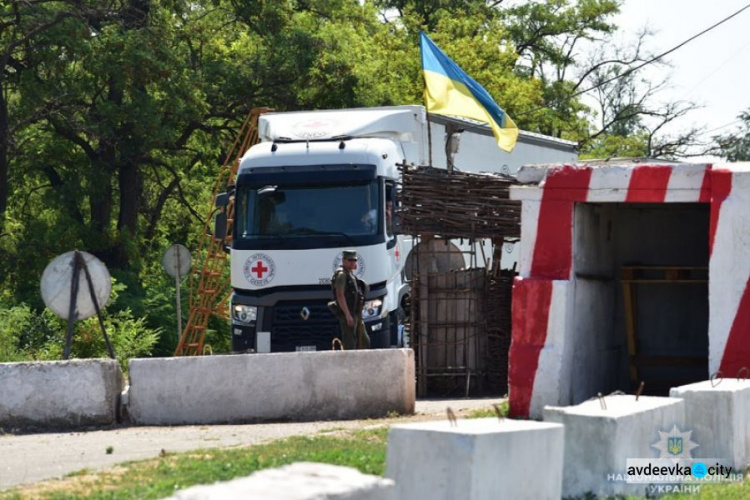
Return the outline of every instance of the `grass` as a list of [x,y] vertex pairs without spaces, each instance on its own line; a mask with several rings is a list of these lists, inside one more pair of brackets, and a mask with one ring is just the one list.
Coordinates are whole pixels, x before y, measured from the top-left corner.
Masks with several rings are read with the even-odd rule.
[[[138,499],[161,498],[172,495],[176,490],[199,484],[207,484],[246,476],[261,469],[278,467],[295,462],[304,461],[318,462],[353,467],[364,473],[383,476],[385,469],[388,427],[383,426],[364,430],[328,429],[310,437],[295,437],[246,448],[200,450],[177,454],[167,453],[157,458],[121,464],[109,469],[96,472],[86,469],[71,474],[61,480],[46,481],[0,493],[0,500],[17,499],[76,499],[80,498],[103,499]],[[670,494],[660,497],[666,500],[689,499],[750,499],[750,470],[743,483],[735,483],[703,485],[698,494]],[[472,410],[465,418],[497,417],[494,408]],[[507,415],[507,403],[501,403],[500,409]],[[641,497],[627,496],[627,500],[634,500]]]
[[[494,408],[490,407],[491,408],[486,408],[473,410],[468,413],[465,418],[476,419],[474,418],[479,418],[498,417],[497,413]],[[498,406],[503,417],[507,417],[509,409],[508,403],[507,399],[501,402],[496,406]]]
[[666,500],[687,499],[687,498],[705,500],[737,500],[750,498],[750,473],[746,473],[745,480],[741,483],[731,483],[702,485],[697,494],[669,494],[659,498]]
[[353,467],[366,474],[383,475],[385,470],[386,443],[388,429],[384,427],[370,430],[359,430],[336,436],[295,437],[247,448],[214,449],[175,454],[168,453],[156,459],[127,463],[95,473],[75,473],[61,480],[44,482],[0,493],[0,499],[22,499],[26,498],[61,499],[83,498],[98,499],[108,498],[129,499],[161,498],[172,495],[176,490],[199,484],[206,484],[246,476],[261,469],[277,467],[299,461],[320,462]]

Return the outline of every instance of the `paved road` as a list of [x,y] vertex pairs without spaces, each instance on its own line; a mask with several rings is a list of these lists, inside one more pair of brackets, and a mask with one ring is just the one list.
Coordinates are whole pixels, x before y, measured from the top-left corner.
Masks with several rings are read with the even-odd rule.
[[[0,436],[0,490],[15,486],[63,476],[69,473],[83,469],[102,469],[126,461],[146,459],[158,456],[161,451],[176,452],[203,448],[247,446],[295,435],[311,435],[326,429],[350,429],[392,423],[397,419],[386,420],[336,421],[240,425],[154,427],[122,427],[111,429],[66,433],[48,433]],[[487,399],[433,400],[417,401],[416,406],[416,415],[405,420],[445,418],[445,409],[449,405],[459,417],[474,409],[487,408],[499,398]],[[114,448],[113,453],[108,455],[105,450],[110,446]]]

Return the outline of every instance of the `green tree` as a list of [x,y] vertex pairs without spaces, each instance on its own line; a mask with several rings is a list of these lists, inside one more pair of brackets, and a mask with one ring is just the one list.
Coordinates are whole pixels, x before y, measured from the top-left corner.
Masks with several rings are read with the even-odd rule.
[[697,139],[701,131],[697,126],[670,133],[664,131],[697,107],[693,102],[661,99],[665,90],[670,87],[669,77],[653,77],[646,79],[638,68],[648,62],[651,66],[668,66],[664,61],[654,60],[654,56],[645,49],[650,33],[643,31],[630,46],[609,46],[601,49],[587,62],[584,83],[591,90],[588,94],[595,103],[592,107],[594,112],[588,136],[581,142],[582,156],[601,158],[631,156],[658,158],[674,158],[687,155],[690,149],[700,145]]
[[744,110],[737,118],[742,122],[733,132],[723,135],[713,137],[714,146],[710,152],[722,157],[731,162],[750,161],[750,110]]

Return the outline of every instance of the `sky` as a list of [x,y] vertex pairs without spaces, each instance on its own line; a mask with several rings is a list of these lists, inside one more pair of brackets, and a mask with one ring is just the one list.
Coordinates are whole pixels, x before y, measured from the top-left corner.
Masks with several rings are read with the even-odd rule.
[[[671,88],[663,94],[665,98],[694,101],[704,107],[685,116],[678,125],[687,128],[691,125],[704,125],[708,131],[706,139],[713,135],[725,134],[737,129],[737,115],[750,107],[750,7],[735,17],[665,57],[672,64]],[[749,4],[750,0],[624,0],[620,15],[613,20],[620,28],[621,36],[633,39],[638,31],[647,25],[655,33],[648,46],[653,54],[659,54],[679,44]]]

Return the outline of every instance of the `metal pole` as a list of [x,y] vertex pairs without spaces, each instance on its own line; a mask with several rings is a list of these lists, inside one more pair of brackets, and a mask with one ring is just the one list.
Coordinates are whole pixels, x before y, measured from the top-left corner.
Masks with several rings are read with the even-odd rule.
[[76,313],[76,305],[79,286],[79,252],[75,251],[73,258],[73,269],[71,279],[71,283],[69,309],[68,324],[66,339],[66,343],[64,351],[64,360],[69,360],[70,353]]
[[429,166],[431,167],[433,166],[432,149],[432,137],[431,130],[430,113],[426,112],[427,121],[428,143],[428,150]]
[[100,326],[103,334],[110,358],[116,359],[115,353],[108,336],[106,330],[101,312],[88,268],[85,261],[81,255],[77,252],[76,257],[79,261],[79,265],[83,268],[88,285],[89,290],[92,301],[93,302]]
[[176,268],[175,276],[176,298],[177,322],[177,337],[178,343],[182,333],[181,299],[181,282],[180,278],[181,270],[181,266],[179,249],[176,245],[173,251],[175,256]]

